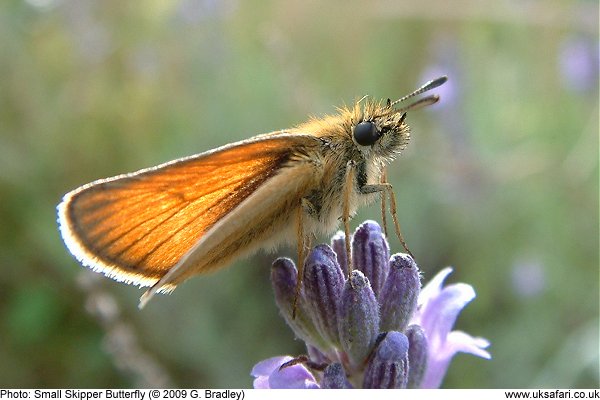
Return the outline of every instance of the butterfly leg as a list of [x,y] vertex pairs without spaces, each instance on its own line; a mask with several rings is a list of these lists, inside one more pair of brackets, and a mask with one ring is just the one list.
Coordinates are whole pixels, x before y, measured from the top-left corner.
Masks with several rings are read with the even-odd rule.
[[381,192],[389,194],[390,204],[390,211],[394,225],[397,236],[401,244],[407,253],[414,259],[414,257],[412,253],[408,247],[402,235],[399,222],[397,217],[396,204],[396,200],[392,185],[389,183],[380,183],[382,184],[369,185],[365,185],[359,188],[360,193],[364,194]]
[[300,207],[297,208],[296,225],[297,236],[298,266],[298,273],[294,299],[293,301],[292,318],[295,319],[298,299],[299,297],[303,279],[304,264],[307,252],[310,250],[311,244],[311,240],[310,236],[306,236],[304,232],[304,216],[308,213],[310,214],[314,207],[307,198],[302,198]]
[[[382,222],[384,234],[387,239],[388,236],[387,226],[386,209],[386,191],[381,191],[381,212]],[[385,166],[383,166],[380,178],[380,183],[383,184],[389,183],[387,181],[387,172]]]
[[354,185],[354,173],[355,161],[348,161],[346,169],[345,183],[344,185],[343,208],[343,216],[342,216],[344,228],[346,257],[347,263],[348,278],[350,278],[353,269],[352,265],[351,250],[351,241],[350,226],[349,222],[350,218],[350,195]]

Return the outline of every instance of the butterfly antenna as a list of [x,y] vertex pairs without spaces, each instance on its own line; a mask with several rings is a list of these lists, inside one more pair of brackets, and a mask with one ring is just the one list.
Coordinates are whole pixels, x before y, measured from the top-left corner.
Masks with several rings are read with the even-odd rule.
[[[417,89],[411,93],[393,102],[389,103],[390,108],[399,103],[403,102],[408,99],[438,87],[445,83],[448,79],[447,76],[442,76],[427,82]],[[418,104],[417,108],[437,102],[440,99],[436,96],[429,96],[412,104],[416,106],[409,105],[400,110],[414,109]],[[435,101],[431,100],[435,99]]]

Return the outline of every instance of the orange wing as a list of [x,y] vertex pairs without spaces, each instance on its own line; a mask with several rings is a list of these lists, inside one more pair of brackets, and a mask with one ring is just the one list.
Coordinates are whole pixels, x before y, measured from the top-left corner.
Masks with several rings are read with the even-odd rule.
[[315,143],[315,138],[305,135],[277,134],[258,137],[133,173],[96,181],[68,193],[58,207],[60,231],[69,250],[83,264],[114,279],[145,286],[154,284],[182,259],[213,225],[235,208],[266,181],[284,167],[296,151]]

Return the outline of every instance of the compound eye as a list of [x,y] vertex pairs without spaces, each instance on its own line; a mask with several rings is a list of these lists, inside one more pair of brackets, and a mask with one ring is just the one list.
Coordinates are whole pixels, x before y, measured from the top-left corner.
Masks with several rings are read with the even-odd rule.
[[374,144],[381,137],[381,133],[377,129],[374,123],[369,121],[364,121],[357,124],[354,128],[354,133],[353,133],[355,141],[360,145],[365,146],[369,146]]

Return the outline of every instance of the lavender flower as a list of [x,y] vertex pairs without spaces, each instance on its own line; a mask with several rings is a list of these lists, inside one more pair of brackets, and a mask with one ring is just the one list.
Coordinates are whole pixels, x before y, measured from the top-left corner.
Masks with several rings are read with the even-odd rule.
[[254,384],[254,388],[261,389],[270,389],[285,388],[304,389],[319,388],[314,377],[310,371],[301,364],[295,364],[281,369],[280,366],[294,359],[290,356],[280,356],[264,360],[255,365],[250,374],[255,377]]
[[272,280],[276,301],[281,313],[297,336],[306,343],[308,356],[293,358],[289,356],[275,357],[259,362],[252,370],[255,388],[432,388],[440,386],[453,356],[458,352],[465,352],[489,359],[491,354],[484,350],[489,344],[485,339],[472,337],[464,332],[451,330],[459,313],[476,295],[471,285],[459,283],[443,287],[444,280],[451,272],[450,267],[441,271],[421,291],[420,272],[414,260],[407,254],[396,254],[390,257],[388,244],[379,226],[374,221],[365,221],[353,235],[352,248],[354,270],[348,275],[343,233],[333,237],[332,246],[320,245],[314,248],[305,261],[303,284],[297,302],[295,319],[292,315],[297,269],[291,260],[280,258],[273,263]]
[[474,337],[460,331],[450,331],[454,324],[459,313],[469,302],[475,298],[475,291],[471,286],[463,283],[458,283],[442,287],[444,280],[452,272],[452,268],[445,268],[436,275],[421,291],[418,308],[411,322],[421,327],[425,333],[428,347],[427,358],[427,368],[420,384],[420,388],[435,388],[440,386],[447,370],[452,357],[458,352],[469,353],[487,359],[491,358],[490,354],[484,350],[490,345],[486,339]]
[[558,65],[562,82],[566,88],[574,92],[581,93],[597,91],[598,83],[598,63],[599,59],[598,44],[598,40],[591,40],[585,37],[571,35],[560,44],[558,59]]

